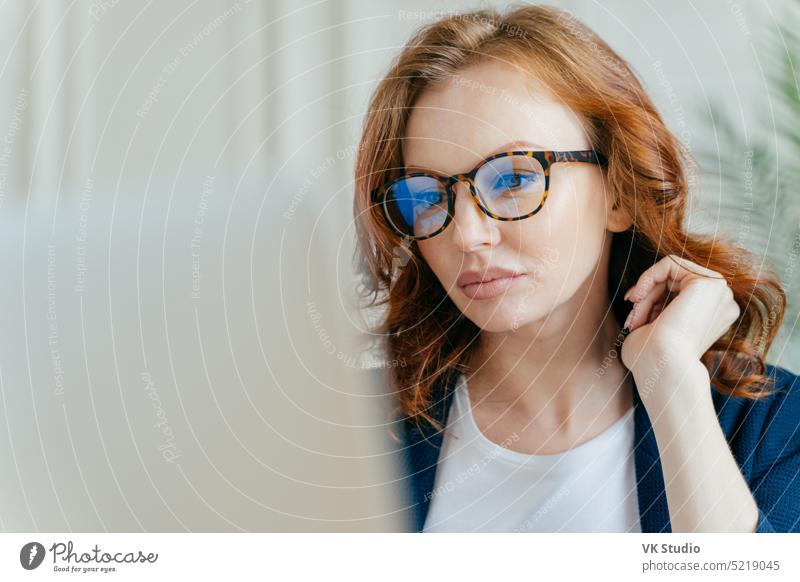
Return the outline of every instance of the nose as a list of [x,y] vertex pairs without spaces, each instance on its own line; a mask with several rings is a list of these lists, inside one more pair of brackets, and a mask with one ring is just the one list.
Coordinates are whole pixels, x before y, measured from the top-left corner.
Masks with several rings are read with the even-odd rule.
[[478,205],[478,201],[472,196],[467,181],[460,181],[452,186],[455,200],[453,221],[454,225],[454,237],[455,243],[463,253],[469,252],[483,246],[497,244],[497,221],[484,213]]

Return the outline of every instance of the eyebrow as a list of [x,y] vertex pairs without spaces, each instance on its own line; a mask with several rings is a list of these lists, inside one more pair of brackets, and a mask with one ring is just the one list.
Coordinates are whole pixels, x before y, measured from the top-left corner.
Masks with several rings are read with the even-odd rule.
[[[506,151],[533,150],[537,150],[541,151],[546,149],[539,145],[525,140],[515,140],[495,149],[494,151],[484,156],[481,160],[483,160],[487,158]],[[412,166],[405,166],[404,168],[406,172],[417,172],[422,171],[436,174],[445,175],[444,173],[418,166],[410,165]]]

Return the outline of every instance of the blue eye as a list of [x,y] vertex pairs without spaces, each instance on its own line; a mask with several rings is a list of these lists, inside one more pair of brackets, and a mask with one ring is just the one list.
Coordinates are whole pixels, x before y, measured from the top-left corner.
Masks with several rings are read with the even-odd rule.
[[510,173],[501,174],[497,176],[492,187],[493,190],[502,190],[523,188],[531,184],[533,184],[539,179],[539,175],[534,173],[528,173],[508,172]]
[[414,194],[416,206],[420,206],[424,205],[425,208],[429,207],[433,205],[441,202],[441,193],[437,190],[428,190],[430,191],[418,192]]

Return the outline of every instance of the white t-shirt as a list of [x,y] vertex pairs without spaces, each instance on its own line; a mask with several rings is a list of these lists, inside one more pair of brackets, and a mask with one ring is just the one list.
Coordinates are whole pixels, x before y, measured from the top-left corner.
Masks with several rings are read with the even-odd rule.
[[586,442],[560,454],[530,455],[510,450],[491,441],[480,432],[473,417],[465,377],[461,374],[453,399],[437,468],[435,481],[423,532],[640,532],[637,490],[633,451],[634,431],[633,408],[608,429]]

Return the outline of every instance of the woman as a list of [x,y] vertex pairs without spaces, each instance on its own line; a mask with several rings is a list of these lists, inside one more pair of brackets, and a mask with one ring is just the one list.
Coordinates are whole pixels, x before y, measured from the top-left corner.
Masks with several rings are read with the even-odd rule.
[[505,14],[485,10],[444,19],[419,30],[397,58],[371,99],[357,162],[355,211],[366,292],[388,311],[377,331],[386,341],[390,359],[406,363],[390,370],[399,395],[401,433],[409,461],[409,483],[417,531],[668,531],[757,532],[800,530],[800,388],[791,372],[765,364],[764,358],[784,315],[785,295],[778,283],[755,272],[743,250],[722,239],[691,235],[683,225],[687,198],[686,158],[627,64],[598,37],[568,14],[549,7],[526,6]]

